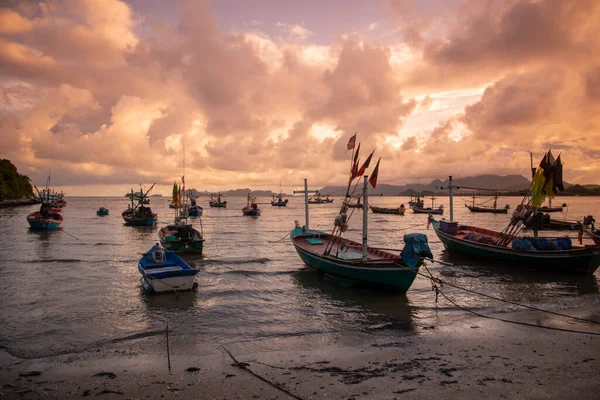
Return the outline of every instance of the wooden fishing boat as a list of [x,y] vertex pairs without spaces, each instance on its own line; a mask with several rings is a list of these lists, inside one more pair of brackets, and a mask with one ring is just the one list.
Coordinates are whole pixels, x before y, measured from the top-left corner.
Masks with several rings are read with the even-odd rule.
[[109,214],[109,209],[108,209],[104,207],[100,207],[96,212],[97,215],[100,216],[105,216]]
[[48,177],[46,188],[41,191],[37,190],[41,200],[40,210],[36,212],[30,213],[27,217],[27,221],[29,224],[31,229],[40,230],[50,230],[57,229],[63,221],[63,217],[57,212],[52,210],[56,209],[51,205],[54,195],[48,188],[48,182],[51,177]]
[[408,203],[409,207],[415,207],[413,206],[420,207],[424,207],[424,202],[421,198],[419,194],[418,193],[416,197],[414,197],[411,195],[409,200]]
[[507,214],[510,207],[507,203],[504,208],[497,208],[497,202],[498,196],[494,194],[493,200],[494,198],[493,206],[487,206],[482,204],[478,205],[475,204],[475,200],[476,196],[472,195],[473,201],[472,205],[465,204],[465,207],[469,209],[471,212],[480,213]]
[[435,205],[435,201],[436,197],[432,195],[431,199],[432,203],[432,207],[415,206],[411,206],[413,213],[422,214],[434,214],[439,215],[443,214],[444,210],[444,206],[442,205],[436,208]]
[[532,210],[537,202],[543,202],[545,190],[554,191],[554,186],[550,189],[550,185],[562,186],[562,181],[554,180],[544,180],[543,173],[557,177],[562,177],[562,165],[560,159],[554,160],[549,151],[540,165],[540,170],[537,174],[536,192],[526,196],[513,212],[508,226],[501,232],[465,225],[461,225],[453,221],[453,193],[452,176],[449,177],[450,209],[450,221],[436,221],[430,214],[429,221],[433,226],[436,234],[447,250],[461,254],[500,262],[517,270],[522,269],[532,269],[577,274],[593,274],[600,264],[600,246],[594,245],[574,246],[569,238],[539,238],[536,231],[534,237],[526,237],[518,234],[524,222],[532,217]]
[[378,207],[369,205],[369,207],[373,213],[381,214],[385,214],[404,215],[405,213],[405,209],[404,205],[399,206],[401,207],[394,208]]
[[195,282],[195,277],[199,271],[190,267],[183,259],[173,252],[165,249],[156,244],[147,253],[143,254],[138,263],[138,269],[141,275],[142,284],[145,290],[149,292],[174,292],[194,289],[197,285]]
[[[452,224],[445,221],[437,221],[432,218],[431,223],[434,228],[435,232],[446,249],[450,251],[481,258],[503,262],[507,265],[520,269],[524,268],[576,274],[593,274],[600,264],[600,246],[573,246],[569,249],[557,250],[539,250],[534,247],[526,250],[511,247],[515,240],[530,240],[523,237],[512,239],[508,246],[500,246],[495,244],[497,240],[502,237],[502,233],[472,226]],[[482,243],[467,238],[481,237]],[[468,235],[473,232],[479,235]]]
[[[144,206],[143,202],[144,194],[142,190],[140,189],[141,196],[137,197],[138,201],[137,206],[134,202],[135,197],[132,188],[130,197],[131,203],[127,209],[122,212],[122,217],[125,221],[125,225],[132,226],[153,226],[157,220],[157,214],[152,212],[152,208]],[[146,194],[153,188],[155,184],[153,184]]]
[[538,206],[537,211],[549,213],[547,212],[561,212],[563,211],[563,207],[553,207],[545,206],[543,207],[539,207]]
[[261,211],[258,207],[255,201],[256,201],[255,197],[252,197],[249,192],[247,198],[247,206],[242,209],[243,215],[248,216],[260,216],[261,212]]
[[48,211],[40,211],[31,213],[26,217],[31,229],[39,229],[48,230],[57,229],[63,221],[63,217],[60,214]]
[[203,208],[199,205],[197,203],[195,198],[191,196],[190,197],[190,204],[188,208],[187,207],[187,212],[189,216],[194,217],[202,216],[203,212]]
[[309,198],[308,201],[309,204],[323,204],[332,203],[334,199],[330,199],[328,195],[324,197],[320,194],[318,193],[316,194],[318,195],[313,198]]
[[210,198],[209,203],[210,207],[219,208],[226,208],[227,205],[227,201],[223,200],[222,199],[222,195],[220,192],[216,194],[210,194]]
[[440,207],[433,209],[435,208],[427,207],[427,208],[415,206],[411,206],[413,213],[422,214],[435,214],[439,215],[443,214],[444,210],[444,209],[443,205],[438,206]]
[[202,233],[193,227],[194,226],[180,221],[161,228],[158,233],[158,235],[161,245],[166,249],[175,252],[193,252],[201,255],[203,250],[203,245],[204,241]]
[[[391,288],[403,294],[410,288],[422,263],[422,256],[432,257],[431,253],[427,244],[427,237],[421,234],[405,235],[405,246],[400,254],[394,254],[380,249],[369,247],[367,242],[368,220],[368,207],[363,208],[362,219],[363,217],[362,243],[357,242],[343,238],[342,234],[348,229],[348,206],[343,202],[339,213],[335,220],[333,232],[329,233],[309,229],[309,203],[307,182],[305,178],[304,188],[305,200],[306,224],[301,228],[297,220],[295,226],[290,235],[293,244],[302,261],[310,267],[325,274],[353,283],[372,284]],[[363,204],[368,206],[367,189],[367,176],[364,176]],[[351,196],[350,191],[352,180],[358,176],[352,171],[351,176],[347,191],[347,197]],[[371,184],[375,188],[379,161],[372,177]],[[366,161],[360,169],[353,165],[352,170],[364,171],[368,165]]]
[[278,196],[273,194],[273,197],[271,203],[272,206],[281,207],[286,207],[289,201],[290,200],[286,199],[284,201],[283,196],[281,191]]

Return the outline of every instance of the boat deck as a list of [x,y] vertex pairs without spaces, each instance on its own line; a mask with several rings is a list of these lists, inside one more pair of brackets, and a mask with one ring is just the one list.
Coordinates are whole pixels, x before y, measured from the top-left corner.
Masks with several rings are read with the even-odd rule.
[[[316,235],[311,237],[299,236],[292,239],[297,246],[313,253],[323,254],[332,241],[334,244],[329,256],[333,258],[338,258],[347,261],[352,261],[354,260],[363,262],[362,255],[362,244],[346,239],[335,237],[327,234],[325,235]],[[401,262],[400,256],[377,249],[372,248],[368,248],[366,263],[397,262]]]

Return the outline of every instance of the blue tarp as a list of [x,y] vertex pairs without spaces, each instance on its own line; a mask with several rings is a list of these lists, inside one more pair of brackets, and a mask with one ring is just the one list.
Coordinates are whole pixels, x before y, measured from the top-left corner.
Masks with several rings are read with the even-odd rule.
[[405,245],[401,252],[401,256],[404,262],[409,268],[414,269],[419,264],[420,258],[426,257],[433,258],[433,255],[428,245],[427,236],[419,233],[412,233],[404,236]]

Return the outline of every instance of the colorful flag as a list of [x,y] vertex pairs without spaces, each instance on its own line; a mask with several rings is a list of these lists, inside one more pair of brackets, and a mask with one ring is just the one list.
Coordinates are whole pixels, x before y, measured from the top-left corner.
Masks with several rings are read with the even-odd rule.
[[349,141],[347,145],[347,150],[350,150],[355,148],[356,138],[356,132],[349,140]]
[[358,162],[354,162],[351,171],[350,182],[352,182],[358,175],[359,177],[358,170]]
[[369,182],[374,189],[376,188],[376,184],[377,182],[379,165],[381,158],[379,158],[377,163],[370,178],[369,177]]
[[357,173],[357,176],[359,176],[363,175],[366,169],[367,168],[369,167],[372,156],[374,153],[374,149],[373,151],[368,157],[361,167],[360,168]]
[[356,151],[354,155],[354,160],[353,158],[354,163],[357,163],[360,150],[360,148],[361,144],[359,142],[359,144]]

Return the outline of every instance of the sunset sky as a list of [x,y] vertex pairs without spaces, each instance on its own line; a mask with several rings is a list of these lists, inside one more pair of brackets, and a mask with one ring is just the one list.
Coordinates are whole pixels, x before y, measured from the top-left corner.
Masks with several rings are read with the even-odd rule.
[[168,194],[174,180],[180,180],[185,149],[187,186],[202,190],[242,188],[269,189],[300,187],[305,177],[313,187],[342,184],[346,181],[350,155],[345,152],[348,139],[356,131],[366,157],[372,148],[381,160],[379,182],[394,184],[485,174],[529,174],[529,152],[537,163],[548,147],[563,155],[566,182],[600,183],[600,2],[596,0],[405,1],[401,0],[262,0],[254,1],[80,0],[0,1],[0,158],[8,158],[37,185],[44,185],[50,166],[53,186],[73,195],[121,195],[130,188],[157,182],[157,193]]

